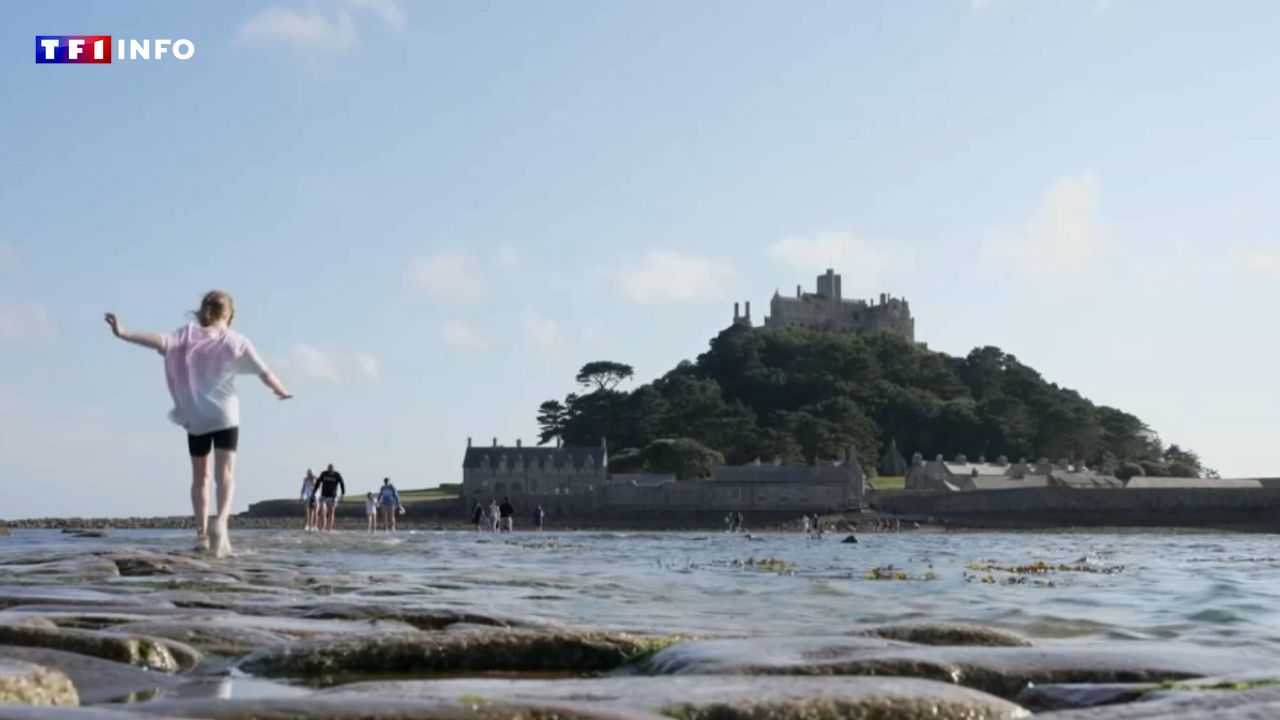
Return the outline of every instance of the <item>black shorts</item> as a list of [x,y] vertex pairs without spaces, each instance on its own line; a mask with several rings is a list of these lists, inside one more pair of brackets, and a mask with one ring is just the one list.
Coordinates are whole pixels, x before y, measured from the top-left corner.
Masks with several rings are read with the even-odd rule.
[[212,448],[236,452],[238,444],[238,426],[226,429],[201,435],[188,435],[188,447],[190,456],[195,458],[208,456]]

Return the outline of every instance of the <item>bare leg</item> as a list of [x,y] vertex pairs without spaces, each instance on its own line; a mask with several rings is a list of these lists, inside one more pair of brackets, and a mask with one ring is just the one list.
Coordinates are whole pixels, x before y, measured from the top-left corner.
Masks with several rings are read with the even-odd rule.
[[225,557],[231,550],[228,533],[228,522],[234,495],[235,484],[234,480],[235,452],[230,450],[215,449],[215,478],[217,485],[218,512],[214,528],[213,539],[215,543],[213,549],[216,557]]
[[208,456],[191,458],[192,466],[192,478],[191,497],[195,527],[197,532],[196,551],[205,551],[209,548],[208,533]]

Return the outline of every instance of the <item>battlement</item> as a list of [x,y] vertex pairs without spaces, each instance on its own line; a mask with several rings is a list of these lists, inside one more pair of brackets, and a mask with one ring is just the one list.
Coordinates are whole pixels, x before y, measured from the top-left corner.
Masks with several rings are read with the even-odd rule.
[[[847,333],[894,332],[914,342],[914,320],[907,300],[881,292],[878,299],[843,298],[841,275],[828,268],[824,274],[817,277],[816,292],[807,293],[797,284],[795,297],[786,297],[775,291],[770,304],[770,315],[765,318],[765,327],[802,327]],[[746,315],[739,315],[739,305],[734,303],[734,324],[751,327],[750,303],[746,303]]]

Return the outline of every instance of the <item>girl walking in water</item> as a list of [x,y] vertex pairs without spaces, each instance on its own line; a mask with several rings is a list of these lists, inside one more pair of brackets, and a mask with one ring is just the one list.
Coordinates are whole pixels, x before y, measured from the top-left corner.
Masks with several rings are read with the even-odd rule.
[[[232,296],[218,291],[211,291],[204,296],[194,324],[190,323],[167,336],[124,330],[114,314],[108,312],[104,318],[117,338],[158,351],[164,357],[166,381],[174,404],[171,418],[186,429],[188,448],[192,463],[191,497],[197,533],[195,549],[199,552],[213,551],[215,557],[225,557],[231,550],[227,528],[234,492],[234,468],[240,419],[234,379],[237,374],[254,374],[283,401],[292,397],[263,361],[248,338],[229,328],[235,316]],[[211,531],[208,524],[208,456],[214,453],[217,490],[217,516]]]

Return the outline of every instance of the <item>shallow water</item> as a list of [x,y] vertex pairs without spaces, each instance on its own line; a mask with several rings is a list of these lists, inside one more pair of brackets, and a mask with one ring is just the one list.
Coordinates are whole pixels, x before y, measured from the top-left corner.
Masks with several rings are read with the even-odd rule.
[[[911,621],[968,621],[1013,629],[1034,638],[1072,638],[1134,641],[1177,640],[1206,645],[1249,646],[1280,654],[1280,543],[1273,535],[1129,534],[888,533],[860,535],[858,544],[841,544],[841,534],[814,541],[797,534],[732,535],[719,533],[517,533],[508,535],[418,531],[373,535],[348,531],[322,536],[293,531],[236,531],[234,567],[259,574],[263,602],[275,603],[320,593],[375,602],[384,597],[532,620],[649,632],[712,634],[823,634],[848,632],[866,624]],[[191,536],[185,531],[118,530],[103,538],[76,538],[53,531],[20,531],[0,540],[0,566],[38,555],[137,547],[160,552],[187,548]],[[1024,566],[1038,561],[1054,568],[1041,574],[969,569],[979,565]],[[40,582],[39,578],[14,575],[9,564],[0,584]],[[905,572],[906,580],[871,580],[867,574],[879,566],[888,577]],[[271,579],[289,572],[299,581],[282,588]],[[157,578],[115,578],[103,588]]]

